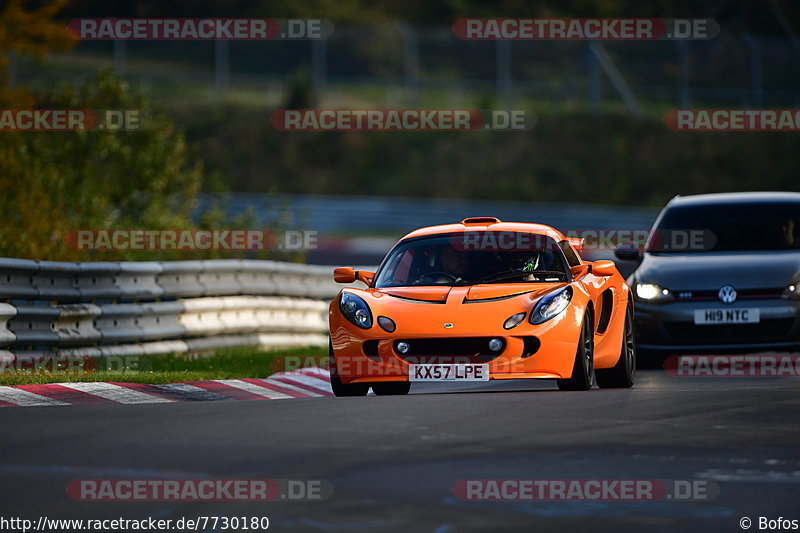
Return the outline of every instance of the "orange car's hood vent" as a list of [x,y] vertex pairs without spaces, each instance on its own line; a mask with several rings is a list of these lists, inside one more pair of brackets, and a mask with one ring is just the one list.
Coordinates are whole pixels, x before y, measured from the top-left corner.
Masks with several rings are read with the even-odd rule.
[[451,287],[447,286],[437,287],[429,287],[404,287],[380,289],[380,292],[402,299],[430,303],[446,303]]
[[498,223],[502,222],[498,218],[494,217],[473,217],[462,220],[461,225],[479,225],[484,226]]

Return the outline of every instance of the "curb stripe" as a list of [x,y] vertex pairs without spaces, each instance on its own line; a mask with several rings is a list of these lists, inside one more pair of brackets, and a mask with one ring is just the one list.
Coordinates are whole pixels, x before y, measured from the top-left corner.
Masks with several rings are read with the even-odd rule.
[[0,407],[129,404],[144,404],[207,401],[285,399],[332,396],[327,370],[310,368],[303,371],[282,372],[263,379],[247,378],[188,382],[165,384],[154,384],[111,382],[86,382],[0,386]]
[[198,401],[221,400],[227,399],[226,397],[204,390],[200,388],[187,385],[184,387],[174,387],[171,385],[183,385],[181,384],[174,384],[160,385],[136,383],[131,383],[111,382],[112,384],[159,397],[172,402],[183,402]]
[[263,396],[257,395],[229,385],[218,381],[197,381],[195,382],[187,382],[187,384],[194,386],[213,393],[218,394],[230,400],[239,400],[243,401],[258,400],[264,400]]
[[68,405],[68,403],[57,400],[44,396],[29,392],[25,390],[17,388],[2,386],[0,389],[0,399],[18,406],[43,406]]
[[300,369],[300,373],[319,378],[329,381],[330,372],[326,369],[318,367],[307,367]]
[[257,382],[261,382],[288,390],[298,393],[298,397],[319,397],[324,395],[310,389],[306,389],[290,384],[287,382],[283,382],[269,378],[265,379],[259,379],[253,380]]
[[273,376],[275,380],[284,381],[301,386],[308,387],[318,392],[324,392],[322,393],[332,394],[332,390],[329,382],[320,379],[302,375],[294,374],[290,376],[282,375]]
[[228,397],[186,383],[176,383],[174,384],[169,384],[155,385],[160,389],[169,394],[174,394],[182,398],[186,398],[190,401],[216,401],[229,399]]
[[292,398],[292,396],[264,387],[260,386],[240,380],[234,379],[230,380],[218,380],[222,383],[269,399],[283,399]]
[[262,380],[250,378],[242,378],[241,381],[251,384],[255,386],[261,387],[290,396],[293,398],[311,397],[311,393],[303,391],[292,390],[283,384],[276,382],[267,382],[266,380]]
[[52,384],[48,385],[19,385],[17,388],[69,404],[80,405],[104,405],[118,403],[111,400],[63,386],[62,384]]
[[118,403],[127,404],[168,403],[170,403],[170,400],[141,392],[109,383],[103,382],[92,382],[88,383],[64,383],[63,386],[111,400]]

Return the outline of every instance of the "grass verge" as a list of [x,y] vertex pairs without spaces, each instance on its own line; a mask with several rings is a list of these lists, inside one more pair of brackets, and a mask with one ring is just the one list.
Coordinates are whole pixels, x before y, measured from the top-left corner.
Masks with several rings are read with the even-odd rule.
[[[327,347],[308,347],[277,350],[266,350],[250,347],[238,347],[218,350],[208,355],[192,356],[181,354],[155,355],[135,357],[96,359],[82,359],[66,362],[65,358],[46,360],[36,367],[26,364],[22,369],[8,363],[0,367],[0,385],[45,384],[52,383],[108,381],[157,384],[220,379],[251,378],[265,378],[275,372],[300,366],[309,366],[320,360],[321,356],[327,356]],[[285,362],[283,357],[292,357]]]

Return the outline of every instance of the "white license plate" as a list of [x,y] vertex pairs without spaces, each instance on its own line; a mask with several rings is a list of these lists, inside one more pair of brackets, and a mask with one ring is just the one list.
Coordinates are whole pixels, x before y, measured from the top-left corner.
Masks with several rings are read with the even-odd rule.
[[438,381],[489,381],[489,370],[487,364],[409,364],[409,380],[417,382]]
[[694,324],[699,325],[726,324],[748,324],[759,323],[760,319],[760,308],[733,308],[729,309],[720,309],[694,310]]

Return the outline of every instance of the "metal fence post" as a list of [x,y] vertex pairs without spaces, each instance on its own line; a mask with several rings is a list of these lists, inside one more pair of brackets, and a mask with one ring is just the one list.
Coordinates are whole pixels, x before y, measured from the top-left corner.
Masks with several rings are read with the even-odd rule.
[[685,109],[691,106],[689,87],[688,41],[679,39],[675,40],[678,59],[677,79],[678,101],[680,107]]
[[9,89],[13,89],[16,87],[17,79],[17,53],[13,50],[9,50],[7,54],[8,64],[8,70],[7,85]]
[[404,79],[405,99],[407,103],[415,103],[418,98],[420,66],[419,65],[419,42],[416,32],[413,27],[406,23],[399,23],[398,26],[403,38],[404,50]]
[[631,115],[637,117],[642,116],[642,109],[635,95],[618,69],[602,44],[598,40],[589,42],[590,49],[595,56],[619,94]]
[[221,98],[227,90],[229,79],[229,44],[227,40],[218,40],[215,40],[215,77],[214,94],[217,99]]
[[512,104],[511,60],[511,41],[507,40],[496,40],[497,98],[498,102],[502,108],[509,109]]
[[325,91],[326,81],[326,70],[327,56],[326,43],[324,39],[316,39],[312,41],[312,84],[313,94],[316,105],[320,105]]
[[743,36],[750,49],[750,58],[752,94],[752,104],[756,107],[760,107],[764,105],[764,83],[763,60],[763,47],[759,41],[752,35],[748,33]]
[[585,59],[588,72],[588,81],[587,93],[590,112],[594,115],[598,115],[601,111],[602,97],[601,93],[602,89],[600,75],[600,64],[588,46],[587,45]]
[[119,76],[123,76],[126,71],[126,41],[121,39],[115,39],[113,44],[114,66],[115,73]]

